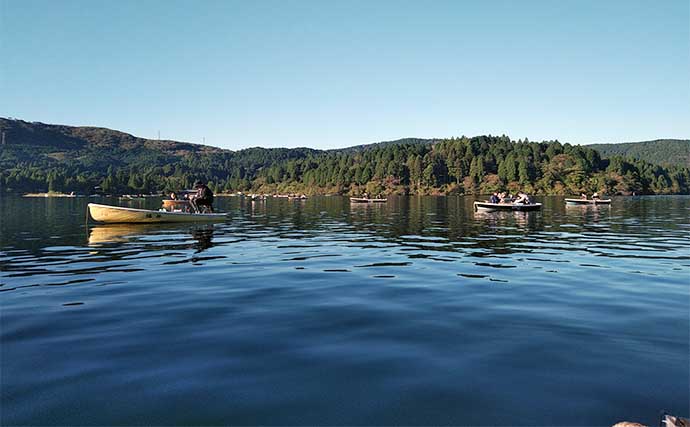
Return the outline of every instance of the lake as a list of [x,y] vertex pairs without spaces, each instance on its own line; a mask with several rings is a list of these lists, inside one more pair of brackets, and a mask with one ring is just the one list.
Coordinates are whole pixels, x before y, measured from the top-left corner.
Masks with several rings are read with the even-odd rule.
[[[217,207],[230,213],[228,222],[209,225],[85,225],[86,199],[32,199],[12,197],[0,198],[0,379],[1,425],[558,425],[562,426],[609,425],[624,419],[658,425],[660,410],[687,416],[690,409],[690,196],[614,198],[612,206],[566,207],[562,197],[543,197],[544,210],[530,213],[474,213],[470,197],[399,197],[383,205],[351,205],[344,197],[317,197],[302,201],[271,199],[257,203],[238,198],[218,198]],[[133,207],[159,207],[160,199],[128,203]],[[117,200],[93,199],[100,203],[118,204]]]

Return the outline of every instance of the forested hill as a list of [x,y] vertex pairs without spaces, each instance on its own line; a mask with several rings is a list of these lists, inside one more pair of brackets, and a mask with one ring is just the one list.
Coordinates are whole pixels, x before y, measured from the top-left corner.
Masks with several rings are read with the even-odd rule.
[[422,145],[427,145],[437,143],[442,141],[442,139],[434,139],[412,138],[402,138],[402,139],[359,145],[344,148],[329,150],[335,152],[350,152],[380,148],[383,148],[389,145],[399,145],[403,144],[408,145],[413,145],[417,144]]
[[146,193],[189,188],[195,179],[205,179],[215,191],[293,192],[355,194],[362,191],[407,194],[481,194],[504,189],[512,191],[522,190],[537,194],[578,194],[582,191],[589,192],[655,194],[690,193],[690,170],[674,166],[662,167],[640,160],[617,157],[602,159],[599,152],[587,147],[548,141],[538,143],[525,140],[515,141],[506,136],[482,136],[438,140],[408,139],[327,151],[304,148],[249,149],[233,151],[189,143],[150,140],[103,128],[60,126],[0,118],[0,128],[5,134],[4,144],[0,148],[0,182],[2,192],[68,191],[91,193],[97,185],[106,193]]
[[659,140],[636,142],[613,144],[594,144],[586,146],[600,152],[603,157],[622,156],[645,160],[656,164],[665,165],[673,165],[686,167],[690,167],[690,140],[666,139],[659,139]]
[[98,127],[74,127],[0,118],[0,129],[4,134],[4,145],[0,146],[0,183],[4,192],[51,191],[73,191],[88,193],[96,186],[101,186],[105,192],[121,193],[158,191],[173,188],[188,188],[196,178],[216,179],[230,175],[241,177],[234,182],[240,187],[246,187],[249,183],[248,177],[255,175],[261,168],[296,158],[304,158],[317,152],[308,148],[278,149],[251,148],[235,152],[214,147],[181,142],[139,138],[126,133]]

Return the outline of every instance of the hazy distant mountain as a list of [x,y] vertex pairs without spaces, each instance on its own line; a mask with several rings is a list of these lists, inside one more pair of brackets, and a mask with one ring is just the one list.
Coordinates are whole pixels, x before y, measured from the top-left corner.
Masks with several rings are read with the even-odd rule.
[[[4,118],[0,118],[0,130],[5,132],[5,144],[17,147],[31,148],[31,152],[36,155],[44,155],[55,158],[64,158],[68,153],[72,154],[77,153],[81,155],[89,151],[98,151],[100,155],[106,154],[107,159],[101,158],[116,164],[127,163],[126,159],[153,154],[171,156],[170,160],[190,154],[207,153],[239,153],[245,151],[265,150],[271,152],[283,152],[292,151],[300,154],[319,152],[324,150],[304,148],[252,148],[235,151],[206,145],[168,140],[156,140],[137,137],[120,131],[98,127],[57,125]],[[442,141],[439,139],[405,138],[391,141],[386,141],[328,150],[332,152],[341,151],[355,151],[396,144],[426,144]]]
[[686,167],[690,167],[690,140],[666,139],[659,139],[659,140],[624,143],[591,144],[586,146],[600,152],[602,156],[608,158],[614,156],[630,157],[645,160],[652,163],[663,165],[674,165]]
[[265,149],[261,148],[253,148],[237,151],[228,150],[205,145],[167,140],[155,140],[137,137],[120,131],[97,127],[76,127],[0,118],[0,131],[4,132],[5,144],[4,156],[0,159],[6,163],[10,154],[14,160],[38,162],[46,166],[56,163],[79,164],[91,168],[125,167],[145,165],[150,166],[163,166],[177,163],[186,159],[213,156],[224,158],[260,157],[265,156],[272,162],[303,156],[318,151],[305,148],[288,149],[284,148]]
[[5,135],[5,145],[20,148],[30,149],[35,155],[46,155],[54,157],[63,157],[68,154],[84,155],[88,153],[97,151],[99,155],[105,155],[109,161],[113,161],[117,164],[125,162],[127,158],[153,153],[176,157],[189,153],[210,152],[221,152],[219,148],[195,144],[163,140],[152,140],[138,137],[122,132],[105,128],[95,127],[78,127],[30,122],[0,118],[0,129]]

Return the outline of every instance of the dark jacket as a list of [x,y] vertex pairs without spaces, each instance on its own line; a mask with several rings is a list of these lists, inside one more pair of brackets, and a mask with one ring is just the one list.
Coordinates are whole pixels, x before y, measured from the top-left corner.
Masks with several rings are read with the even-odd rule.
[[198,200],[202,200],[207,201],[212,204],[214,197],[213,192],[206,185],[202,185],[197,188],[197,193],[196,191],[195,198]]

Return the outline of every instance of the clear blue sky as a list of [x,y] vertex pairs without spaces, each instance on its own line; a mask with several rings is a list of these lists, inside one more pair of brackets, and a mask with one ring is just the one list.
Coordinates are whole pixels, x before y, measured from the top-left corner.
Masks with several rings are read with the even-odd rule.
[[633,141],[668,137],[690,138],[690,4],[689,0],[645,1],[624,0],[508,1],[303,1],[299,0],[253,1],[52,1],[0,0],[0,116],[51,123],[104,126],[151,138],[160,130],[162,138],[199,142],[234,149],[252,146],[333,148],[404,137],[443,137],[485,134],[507,134],[513,138],[552,139],[574,143]]

